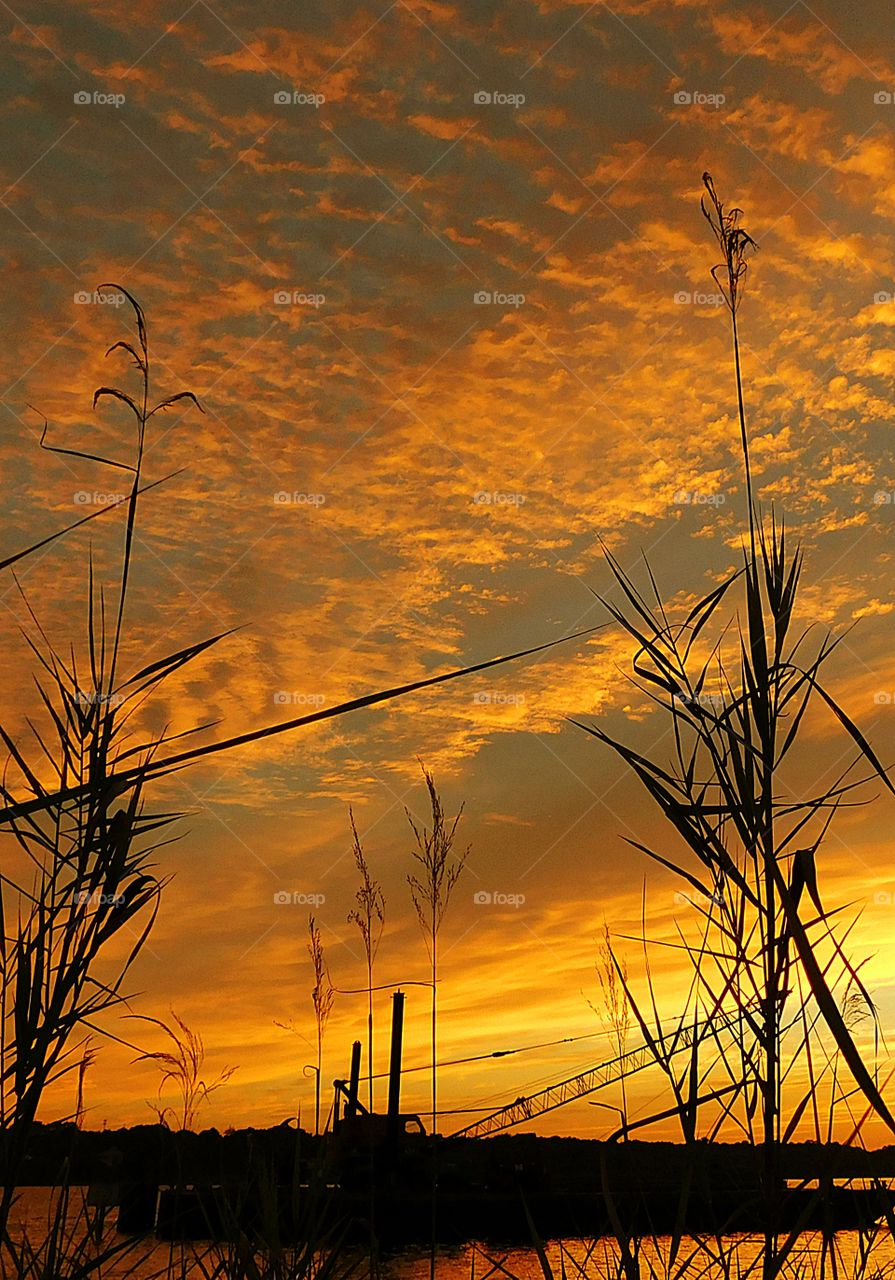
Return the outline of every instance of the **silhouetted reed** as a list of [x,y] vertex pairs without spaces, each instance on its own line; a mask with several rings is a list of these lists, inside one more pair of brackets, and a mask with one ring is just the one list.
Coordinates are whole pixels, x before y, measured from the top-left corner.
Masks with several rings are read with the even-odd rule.
[[373,968],[381,940],[384,925],[385,899],[380,882],[371,873],[356,826],[353,811],[348,809],[353,840],[352,850],[360,880],[360,884],[355,895],[355,907],[348,913],[348,922],[356,925],[361,935],[367,974],[367,1019],[368,1025],[367,1048],[368,1104],[370,1113],[374,1110],[373,1080],[374,1066]]
[[431,826],[419,826],[408,809],[405,813],[414,836],[415,846],[411,854],[419,869],[407,876],[412,901],[428,954],[431,979],[431,1072],[432,1134],[437,1133],[437,1018],[438,940],[440,929],[452,895],[470,852],[469,847],[459,853],[454,852],[454,842],[463,811],[462,805],[453,819],[447,817],[432,774],[422,766],[431,812]]
[[[729,311],[748,523],[742,566],[677,619],[669,614],[648,564],[644,564],[645,588],[640,588],[611,552],[605,556],[622,600],[603,599],[612,617],[634,642],[633,682],[667,722],[670,760],[644,754],[595,725],[580,726],[612,749],[633,772],[686,852],[678,857],[629,840],[659,867],[672,872],[693,902],[694,929],[681,929],[675,947],[692,965],[685,1008],[676,1026],[702,1018],[705,1028],[679,1068],[663,1037],[672,1029],[661,1014],[648,958],[653,947],[644,918],[642,938],[648,982],[647,999],[637,997],[617,956],[616,970],[640,1032],[668,1081],[672,1105],[619,1132],[674,1117],[686,1145],[737,1130],[761,1151],[762,1169],[758,1207],[764,1230],[759,1264],[764,1280],[773,1280],[791,1259],[803,1222],[783,1218],[786,1195],[780,1157],[830,1073],[839,1083],[831,1094],[831,1110],[848,1097],[837,1074],[847,1070],[867,1110],[851,1131],[855,1141],[871,1112],[895,1132],[893,1116],[854,1039],[855,1010],[875,1021],[876,1011],[856,966],[846,954],[837,912],[823,905],[817,856],[838,809],[861,799],[869,781],[894,789],[868,741],[821,681],[822,669],[838,642],[829,636],[814,640],[809,627],[797,628],[802,553],[774,512],[764,513],[754,495],[737,324],[749,257],[756,243],[740,226],[741,211],[723,206],[707,173],[702,210],[722,250],[723,261],[713,272]],[[837,778],[806,793],[791,783],[786,769],[802,741],[806,715],[815,708],[829,713],[853,750]],[[615,1216],[621,1261],[628,1280],[640,1275],[640,1247]],[[668,1265],[679,1262],[690,1186],[685,1185]],[[715,1032],[711,1018],[734,1009],[738,1017],[731,1034]],[[736,598],[739,608],[733,619],[723,611]]]
[[312,913],[308,920],[309,941],[307,948],[311,960],[314,978],[314,983],[311,993],[311,997],[315,1020],[317,1053],[315,1079],[315,1134],[320,1134],[321,1100],[321,1083],[323,1056],[323,1046],[326,1027],[336,997],[325,956],[325,951],[319,927]]
[[[200,1108],[212,1094],[225,1085],[237,1069],[234,1065],[224,1067],[214,1079],[204,1079],[205,1048],[202,1036],[191,1028],[172,1010],[170,1023],[151,1017],[141,1016],[140,1021],[158,1027],[165,1035],[169,1044],[168,1048],[142,1053],[135,1061],[152,1063],[158,1068],[160,1075],[156,1101],[149,1104],[160,1124],[181,1131],[192,1130],[195,1126]],[[177,1106],[164,1103],[164,1093],[172,1086],[178,1097]]]

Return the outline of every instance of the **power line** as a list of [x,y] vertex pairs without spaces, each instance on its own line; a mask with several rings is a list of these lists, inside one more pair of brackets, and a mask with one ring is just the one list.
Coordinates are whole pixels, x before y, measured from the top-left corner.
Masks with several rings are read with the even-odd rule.
[[[604,1036],[605,1032],[600,1031],[570,1037],[566,1037],[536,1044],[507,1049],[500,1049],[485,1053],[437,1063],[436,1070],[455,1065],[462,1065],[524,1053]],[[432,1063],[427,1063],[409,1067],[402,1067],[401,1075],[432,1070]],[[390,1076],[389,1072],[374,1073],[373,1079],[382,1079]]]
[[366,994],[370,991],[392,990],[398,992],[403,986],[421,986],[431,988],[433,984],[431,980],[427,981],[421,980],[409,980],[398,983],[388,983],[375,985],[371,987],[365,987],[357,989],[344,989],[333,987],[334,993],[343,995]]

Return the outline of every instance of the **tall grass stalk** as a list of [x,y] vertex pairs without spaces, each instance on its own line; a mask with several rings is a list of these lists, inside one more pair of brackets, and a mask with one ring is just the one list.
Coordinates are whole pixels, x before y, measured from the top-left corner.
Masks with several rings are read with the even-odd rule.
[[431,812],[431,827],[418,825],[409,810],[405,812],[416,843],[411,855],[419,869],[407,875],[411,898],[426,945],[430,963],[431,993],[430,1035],[431,1067],[431,1236],[429,1258],[430,1280],[435,1280],[436,1263],[438,1171],[437,1046],[438,943],[439,934],[453,891],[461,875],[470,852],[469,846],[460,854],[454,853],[454,842],[463,811],[462,803],[453,821],[447,817],[432,774],[421,764]]
[[385,916],[385,899],[380,882],[372,876],[356,826],[353,811],[348,809],[353,839],[352,847],[360,883],[355,895],[355,906],[348,915],[348,922],[356,925],[361,935],[367,972],[367,1021],[368,1025],[367,1046],[368,1104],[370,1114],[374,1111],[373,1081],[374,1065],[373,969],[383,932]]
[[432,774],[423,766],[423,771],[431,812],[431,827],[418,825],[409,810],[405,811],[416,842],[411,856],[420,869],[407,875],[407,881],[419,925],[425,941],[430,964],[431,988],[430,1022],[432,1130],[433,1137],[437,1132],[437,1018],[438,936],[453,892],[470,852],[469,846],[460,855],[454,852],[456,832],[463,813],[463,804],[452,820],[447,817]]
[[311,996],[315,1019],[317,1055],[315,1077],[315,1134],[320,1135],[321,1100],[321,1083],[323,1056],[323,1048],[326,1026],[332,1010],[335,998],[335,992],[330,976],[321,934],[314,916],[310,913],[308,921],[309,939],[307,949],[311,960],[314,978]]
[[[603,1020],[608,1027],[614,1056],[621,1057],[626,1051],[631,1025],[632,1014],[626,988],[627,982],[627,966],[625,961],[617,958],[612,950],[611,934],[608,924],[604,923],[603,929],[598,940],[595,967],[601,998]],[[628,1113],[626,1079],[623,1074],[620,1083],[622,1124],[626,1126]],[[596,1007],[589,1001],[595,1013],[600,1014]]]

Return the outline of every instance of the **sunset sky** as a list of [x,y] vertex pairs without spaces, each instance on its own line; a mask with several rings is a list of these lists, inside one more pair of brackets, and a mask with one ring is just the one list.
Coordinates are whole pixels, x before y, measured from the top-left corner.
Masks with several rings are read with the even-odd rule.
[[[122,489],[114,470],[38,449],[44,416],[52,443],[100,452],[129,430],[113,406],[90,410],[94,387],[130,376],[104,349],[131,334],[131,313],[95,297],[100,282],[120,282],[145,306],[158,395],[192,389],[204,407],[155,420],[146,479],[187,469],[144,499],[126,657],[133,668],[227,627],[242,628],[165,690],[143,717],[149,730],[220,720],[219,738],[605,622],[596,593],[611,590],[601,539],[634,574],[642,550],[671,603],[682,610],[739,562],[744,513],[727,314],[709,272],[718,255],[698,206],[706,168],[758,243],[740,318],[757,487],[805,542],[803,621],[850,632],[826,677],[887,765],[895,761],[893,374],[895,370],[895,51],[890,0],[736,3],[726,0],[361,0],[17,3],[0,5],[3,25],[2,555],[71,522]],[[377,982],[422,981],[428,964],[406,885],[412,842],[405,810],[427,817],[419,760],[430,768],[472,854],[444,923],[440,1056],[450,1058],[598,1032],[595,939],[607,920],[636,980],[643,876],[650,935],[669,939],[687,907],[621,836],[664,847],[660,822],[618,762],[568,718],[596,719],[614,736],[654,745],[666,728],[627,680],[632,646],[612,627],[532,659],[204,763],[157,789],[160,805],[188,810],[181,841],[159,855],[168,885],[156,928],[132,976],[132,1012],[166,1018],[172,1008],[205,1038],[209,1074],[239,1064],[202,1113],[202,1124],[273,1124],[312,1106],[313,1020],[305,902],[275,902],[275,894],[313,895],[335,986],[355,990],[366,980],[359,937],[346,920],[355,890],[348,805],[388,900]],[[893,800],[842,815],[820,860],[826,898],[864,912],[851,940],[889,1032],[895,1032]],[[59,644],[84,638],[87,548],[109,576],[123,527],[113,514],[25,562],[20,579],[35,612]],[[600,1037],[441,1075],[444,1109],[503,1102],[606,1057],[609,1039]],[[88,1125],[146,1122],[156,1075],[110,1043],[87,1075]],[[0,586],[5,724],[24,741],[34,701],[21,600],[10,575]],[[351,1041],[364,1032],[365,997],[340,994],[326,1034],[325,1078],[347,1074]],[[809,721],[810,779],[827,782],[849,753],[833,720]],[[606,1134],[614,1115],[580,1102],[542,1121],[541,1132]],[[407,1065],[426,1062],[426,990],[408,985]],[[637,1114],[668,1100],[647,1072],[632,1093]],[[680,981],[666,952],[655,963],[671,1013]],[[109,1031],[153,1048],[150,1029],[111,1017]],[[386,1068],[388,993],[377,999],[379,1070]],[[407,1077],[406,1107],[425,1110],[426,1076]]]

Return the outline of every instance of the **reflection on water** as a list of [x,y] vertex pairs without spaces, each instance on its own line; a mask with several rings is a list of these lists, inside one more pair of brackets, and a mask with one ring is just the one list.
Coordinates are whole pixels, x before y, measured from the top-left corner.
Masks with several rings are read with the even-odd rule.
[[[105,1214],[101,1243],[88,1247],[101,1250],[122,1249],[96,1272],[97,1280],[205,1280],[209,1277],[226,1280],[226,1245],[163,1243],[152,1238],[128,1242],[115,1231],[115,1210]],[[881,1227],[874,1235],[867,1253],[868,1237],[852,1231],[838,1232],[834,1241],[835,1260],[824,1253],[820,1232],[802,1233],[782,1273],[786,1280],[895,1280],[895,1244],[887,1229]],[[743,1280],[748,1275],[761,1275],[754,1267],[762,1249],[759,1236],[726,1236],[722,1241],[683,1239],[674,1262],[669,1259],[670,1240],[661,1237],[641,1244],[640,1273],[644,1280],[681,1280],[689,1275],[704,1280]],[[473,1244],[438,1251],[437,1274],[440,1280],[544,1280],[544,1268],[536,1250]],[[546,1260],[556,1280],[614,1280],[623,1273],[617,1245],[609,1237],[595,1240],[569,1240],[545,1245]],[[59,1196],[52,1188],[23,1188],[10,1220],[14,1237],[26,1233],[33,1246],[46,1238]],[[381,1271],[386,1280],[429,1280],[429,1257],[426,1251],[410,1250],[383,1260]],[[83,1247],[85,1211],[96,1221],[96,1209],[86,1210],[86,1188],[73,1188],[66,1217],[69,1242]],[[366,1260],[355,1256],[351,1280],[360,1280],[367,1272]],[[288,1278],[289,1271],[276,1273]]]

